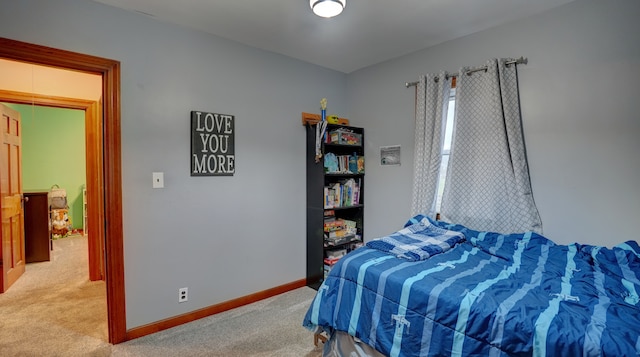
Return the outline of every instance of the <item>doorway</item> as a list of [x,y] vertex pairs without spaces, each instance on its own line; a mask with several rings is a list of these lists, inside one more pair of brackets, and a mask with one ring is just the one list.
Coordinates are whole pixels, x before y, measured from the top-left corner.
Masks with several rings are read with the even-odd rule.
[[100,182],[92,192],[88,192],[89,200],[92,195],[96,202],[95,207],[103,212],[92,227],[92,231],[104,237],[104,275],[106,283],[108,330],[109,342],[115,344],[126,341],[126,321],[124,279],[124,266],[122,216],[121,155],[120,130],[120,63],[113,60],[21,42],[0,37],[0,58],[8,59],[102,75],[102,106],[93,110],[103,112],[102,120],[97,121],[95,133],[99,138],[101,154],[97,159],[97,167],[87,167],[88,180],[92,179],[90,175]]
[[94,234],[88,237],[89,280],[93,281],[105,279],[104,270],[104,230],[102,217],[104,217],[104,201],[101,195],[101,188],[103,184],[102,165],[102,147],[100,131],[101,131],[102,115],[99,110],[100,106],[98,101],[42,95],[33,93],[28,93],[5,90],[0,90],[0,102],[9,102],[17,104],[34,105],[44,107],[71,109],[83,111],[85,132],[84,134],[86,163],[85,172],[85,182],[88,182],[86,199],[89,210],[88,220],[95,226]]

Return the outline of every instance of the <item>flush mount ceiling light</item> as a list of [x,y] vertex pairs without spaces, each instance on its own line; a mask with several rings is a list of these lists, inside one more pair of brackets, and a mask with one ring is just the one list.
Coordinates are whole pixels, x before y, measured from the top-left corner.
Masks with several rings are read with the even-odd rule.
[[346,5],[346,0],[310,0],[310,6],[315,14],[321,17],[330,18],[339,15],[343,10]]

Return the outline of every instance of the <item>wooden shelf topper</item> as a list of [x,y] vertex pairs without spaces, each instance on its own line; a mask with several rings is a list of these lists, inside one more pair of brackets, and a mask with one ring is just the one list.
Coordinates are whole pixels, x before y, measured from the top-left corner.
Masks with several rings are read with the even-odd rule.
[[[308,125],[312,125],[317,124],[320,120],[321,122],[321,115],[319,114],[312,113],[302,112],[302,124],[303,126]],[[348,126],[349,124],[349,120],[345,118],[338,118],[338,125],[344,125]]]

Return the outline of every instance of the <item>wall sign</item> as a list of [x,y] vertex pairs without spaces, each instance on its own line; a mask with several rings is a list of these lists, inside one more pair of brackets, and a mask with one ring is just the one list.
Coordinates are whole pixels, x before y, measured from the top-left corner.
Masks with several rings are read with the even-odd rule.
[[401,158],[400,154],[401,148],[398,144],[394,146],[388,146],[380,147],[381,165],[401,165]]
[[191,111],[191,176],[232,176],[235,172],[234,138],[235,128],[235,119],[233,115],[221,114],[196,111]]

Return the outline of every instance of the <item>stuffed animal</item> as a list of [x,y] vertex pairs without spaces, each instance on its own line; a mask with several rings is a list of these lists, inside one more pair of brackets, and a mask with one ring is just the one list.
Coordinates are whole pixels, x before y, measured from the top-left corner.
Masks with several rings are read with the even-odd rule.
[[52,234],[54,238],[66,237],[69,233],[72,227],[71,221],[69,217],[67,209],[52,209],[51,212],[51,228]]

